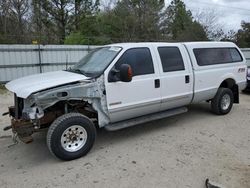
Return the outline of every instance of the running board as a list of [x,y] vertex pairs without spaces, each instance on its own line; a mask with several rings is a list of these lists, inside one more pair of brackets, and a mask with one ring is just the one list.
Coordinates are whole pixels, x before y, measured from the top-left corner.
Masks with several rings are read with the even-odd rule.
[[185,107],[180,107],[182,108],[177,108],[161,112],[147,115],[135,118],[128,120],[123,121],[111,124],[108,125],[104,127],[107,131],[115,131],[136,125],[152,121],[158,120],[169,117],[180,114],[187,112],[189,110]]

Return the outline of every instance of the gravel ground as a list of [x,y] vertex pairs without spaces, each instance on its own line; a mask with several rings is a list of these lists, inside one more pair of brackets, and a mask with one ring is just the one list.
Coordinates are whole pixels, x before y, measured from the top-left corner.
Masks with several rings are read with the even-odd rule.
[[[39,133],[34,136],[35,141],[27,145],[20,143],[16,146],[8,147],[11,143],[11,131],[3,132],[2,128],[10,123],[8,117],[0,118],[0,187],[91,187],[136,187],[203,188],[205,179],[208,178],[229,188],[250,188],[250,94],[241,94],[241,105],[235,105],[231,113],[225,116],[218,116],[214,115],[209,112],[209,105],[206,103],[190,106],[189,112],[178,116],[138,126],[115,132],[108,132],[104,130],[98,130],[98,137],[94,146],[88,155],[80,159],[68,162],[63,162],[56,159],[49,153],[45,143],[46,133]],[[12,95],[8,93],[0,95],[0,113],[5,112],[8,106],[12,104]]]

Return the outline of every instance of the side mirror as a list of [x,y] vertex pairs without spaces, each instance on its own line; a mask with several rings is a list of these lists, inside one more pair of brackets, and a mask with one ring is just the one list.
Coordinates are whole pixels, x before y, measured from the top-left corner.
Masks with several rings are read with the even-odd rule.
[[126,82],[131,82],[133,75],[131,66],[127,64],[122,64],[119,69],[120,70],[114,69],[112,69],[109,74],[108,77],[108,81],[111,82],[115,82],[119,81]]
[[131,66],[127,64],[122,64],[120,67],[120,80],[123,82],[131,82],[132,80],[133,75]]

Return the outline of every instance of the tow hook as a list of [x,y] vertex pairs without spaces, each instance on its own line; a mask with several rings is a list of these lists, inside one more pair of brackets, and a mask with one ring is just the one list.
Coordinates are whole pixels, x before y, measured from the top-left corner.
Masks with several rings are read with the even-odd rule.
[[7,131],[13,128],[12,127],[11,125],[9,126],[7,126],[2,129],[5,131]]
[[4,116],[5,116],[9,114],[9,112],[6,112],[1,115]]

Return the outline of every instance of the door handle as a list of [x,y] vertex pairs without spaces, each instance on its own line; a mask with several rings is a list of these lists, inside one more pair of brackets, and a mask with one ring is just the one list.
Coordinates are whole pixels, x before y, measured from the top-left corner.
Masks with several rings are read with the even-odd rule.
[[155,81],[155,88],[160,88],[160,79],[155,79],[154,83]]
[[187,75],[185,77],[185,83],[190,83],[190,77],[191,76]]

